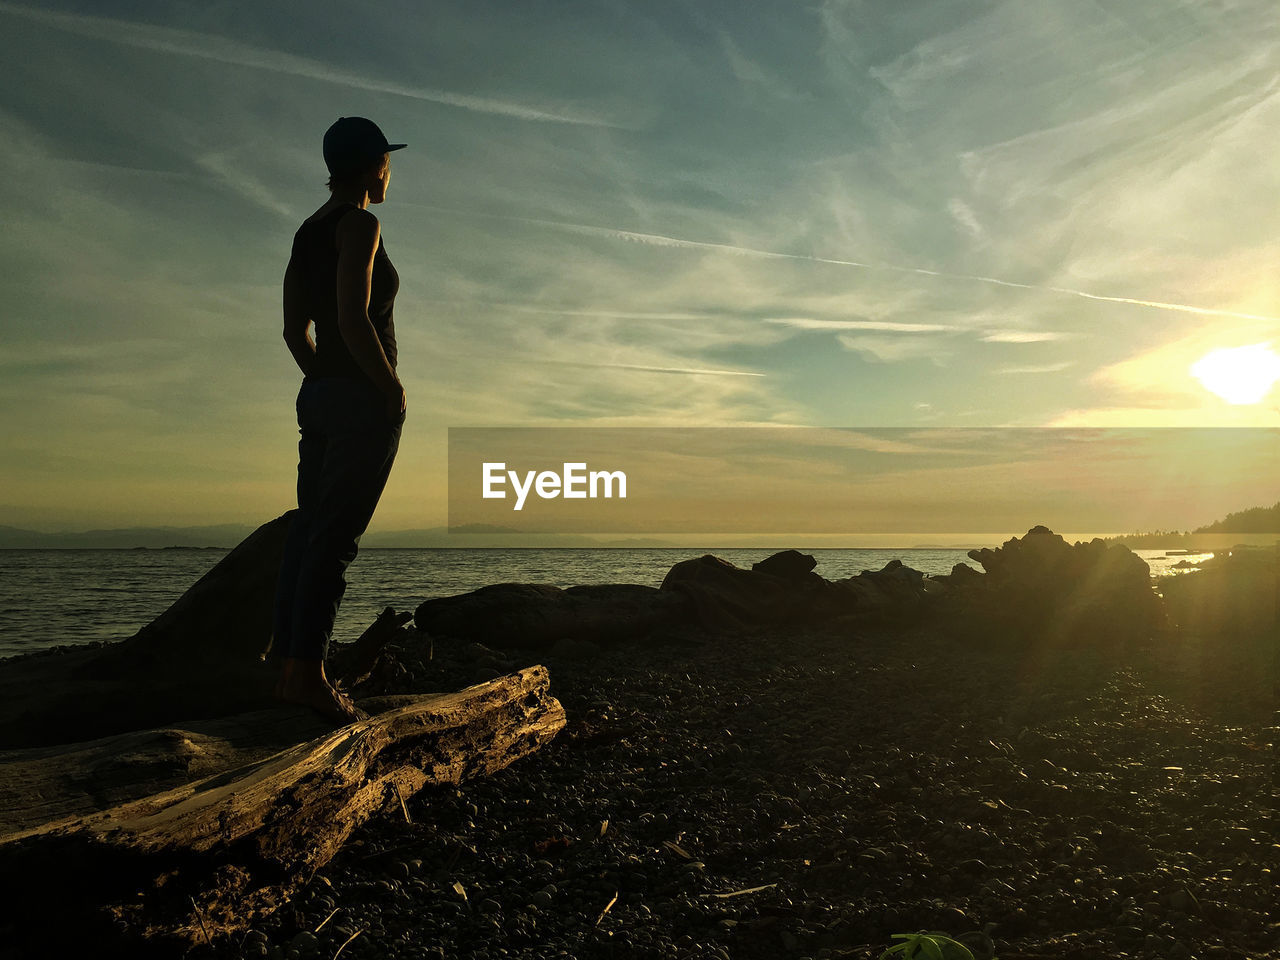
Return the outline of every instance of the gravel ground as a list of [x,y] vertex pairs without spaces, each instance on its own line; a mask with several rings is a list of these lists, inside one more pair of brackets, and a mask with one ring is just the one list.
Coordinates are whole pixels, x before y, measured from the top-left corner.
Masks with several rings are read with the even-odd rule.
[[538,658],[434,642],[408,630],[398,690],[454,689],[533,662],[547,663],[570,724],[549,747],[486,780],[425,791],[380,819],[371,823],[286,907],[215,952],[220,957],[477,958],[876,958],[899,932],[929,929],[965,937],[976,957],[1025,958],[1280,958],[1273,751],[1275,706],[1271,654],[1169,636],[1118,657],[1072,651],[986,651],[916,626],[911,630],[722,638],[677,634],[613,649],[566,642]]

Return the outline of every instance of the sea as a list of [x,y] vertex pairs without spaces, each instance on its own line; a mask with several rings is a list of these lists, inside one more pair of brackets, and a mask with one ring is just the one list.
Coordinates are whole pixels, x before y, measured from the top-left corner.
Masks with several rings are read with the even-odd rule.
[[[51,646],[128,638],[164,611],[228,552],[224,549],[172,548],[164,549],[0,549],[0,657],[14,656]],[[356,638],[385,606],[411,612],[425,599],[461,594],[489,584],[514,582],[549,584],[561,587],[590,584],[627,583],[658,587],[673,564],[709,552],[692,549],[565,548],[479,549],[390,549],[364,548],[347,572],[348,588],[335,628],[335,640]],[[812,549],[820,576],[832,581],[879,569],[894,558],[928,575],[948,574],[958,562],[982,569],[960,549]],[[1213,554],[1171,554],[1158,550],[1137,550],[1157,577],[1178,574]],[[714,549],[717,556],[746,569],[771,553],[773,549]]]

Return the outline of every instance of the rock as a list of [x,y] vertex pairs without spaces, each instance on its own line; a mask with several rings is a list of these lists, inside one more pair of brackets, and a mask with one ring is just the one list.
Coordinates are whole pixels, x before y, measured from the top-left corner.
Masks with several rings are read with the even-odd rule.
[[413,618],[418,629],[429,634],[484,642],[500,648],[546,648],[562,638],[615,641],[643,636],[658,628],[688,620],[686,604],[680,596],[642,585],[579,586],[563,589],[550,585],[509,583],[487,586],[460,596],[430,599],[419,605]]
[[683,598],[694,613],[693,619],[705,629],[716,631],[746,631],[801,619],[809,605],[809,591],[774,576],[744,569],[711,554],[675,564],[668,572],[660,588],[666,594]]
[[933,577],[934,581],[943,583],[952,587],[962,587],[968,584],[972,584],[976,581],[981,581],[984,575],[973,567],[963,563],[958,563],[953,566],[950,574]]
[[599,657],[601,653],[601,649],[599,645],[588,640],[578,639],[571,637],[564,637],[554,643],[549,652],[551,656],[574,660],[590,660]]
[[[830,582],[809,571],[802,578],[788,579],[760,571],[761,564],[747,571],[714,556],[709,555],[675,564],[668,573],[660,589],[682,594],[690,600],[700,626],[713,631],[748,631],[777,626],[804,626],[850,617],[866,620],[918,618],[927,600],[922,574],[893,559],[881,571],[865,571],[856,577]],[[779,561],[776,569],[799,571],[805,563],[790,557]]]
[[811,555],[803,554],[795,550],[787,550],[776,553],[752,566],[753,571],[791,581],[804,581],[816,567],[816,559]]
[[1204,562],[1198,571],[1165,578],[1160,585],[1171,621],[1187,630],[1216,634],[1261,635],[1274,630],[1277,622],[1276,583],[1280,570],[1275,549],[1237,548]]
[[1035,526],[1022,538],[1012,538],[999,548],[971,550],[968,555],[983,566],[986,575],[960,573],[954,569],[949,582],[953,586],[942,609],[965,632],[999,640],[1022,642],[1032,639],[1102,643],[1144,638],[1164,622],[1160,600],[1152,588],[1148,564],[1126,547],[1099,539],[1072,544],[1043,526]]
[[953,906],[945,906],[938,909],[936,917],[939,926],[945,929],[954,930],[962,930],[973,925],[963,910]]
[[901,560],[892,559],[880,571],[864,571],[855,577],[831,582],[818,601],[819,609],[836,609],[847,614],[856,614],[863,619],[902,622],[917,619],[925,613],[932,600],[923,573],[903,564]]

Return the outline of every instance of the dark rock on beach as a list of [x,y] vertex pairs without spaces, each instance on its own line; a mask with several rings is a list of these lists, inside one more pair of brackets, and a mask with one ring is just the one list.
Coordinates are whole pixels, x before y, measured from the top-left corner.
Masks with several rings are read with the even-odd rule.
[[1171,620],[1185,629],[1219,632],[1226,631],[1246,632],[1275,630],[1280,609],[1280,558],[1275,548],[1238,547],[1198,564],[1199,573],[1169,577],[1162,585],[1165,607]]
[[809,579],[817,564],[816,559],[811,555],[801,553],[795,550],[787,550],[776,553],[765,559],[752,565],[752,571],[766,574],[786,580],[803,581]]
[[872,621],[917,619],[925,612],[928,591],[922,574],[893,559],[881,571],[866,571],[855,577],[829,582],[813,571],[814,557],[784,550],[744,570],[711,554],[674,564],[658,589],[635,585],[576,586],[565,589],[540,584],[503,584],[487,586],[463,595],[428,600],[419,605],[414,616],[415,627],[434,636],[480,641],[501,649],[544,649],[565,638],[607,644],[639,639],[657,630],[689,627],[724,634],[817,624],[846,616]]
[[458,596],[427,600],[418,606],[413,619],[418,629],[434,635],[464,639],[477,639],[498,647],[544,648],[565,637],[610,642],[633,639],[686,618],[686,606],[681,597],[641,585],[576,586],[566,589],[540,584],[497,584]]
[[982,577],[958,568],[943,580],[949,587],[943,609],[953,629],[1002,643],[1046,642],[1119,644],[1148,636],[1163,624],[1163,612],[1146,563],[1126,547],[1100,540],[1070,543],[1044,526],[1036,526],[1021,538],[1012,538],[999,548],[971,550],[968,554],[987,571]]

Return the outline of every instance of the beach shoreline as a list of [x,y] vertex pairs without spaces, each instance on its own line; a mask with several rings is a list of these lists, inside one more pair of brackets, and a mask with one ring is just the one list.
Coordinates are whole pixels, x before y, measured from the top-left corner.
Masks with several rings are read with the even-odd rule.
[[[1278,848],[1270,834],[1276,667],[1272,559],[1252,552],[1167,581],[1163,602],[1149,592],[1148,570],[1126,551],[1066,543],[1038,527],[1023,539],[974,557],[989,571],[927,581],[898,563],[838,584],[807,576],[814,558],[779,553],[754,573],[706,556],[673,567],[661,589],[617,586],[569,592],[509,585],[419,606],[415,627],[391,627],[376,674],[354,694],[423,696],[472,688],[539,664],[568,726],[534,753],[484,777],[457,771],[380,807],[352,835],[267,896],[227,900],[210,937],[199,906],[180,932],[128,887],[108,899],[121,955],[135,955],[141,933],[157,957],[179,936],[191,957],[504,957],[877,958],[895,933],[939,929],[1002,957],[1271,957],[1280,947],[1280,929],[1269,916]],[[273,568],[267,527],[133,642],[168,651],[175,636],[201,649],[241,638],[216,657],[240,662],[261,625],[248,611],[269,603]],[[18,916],[0,920],[1,958],[76,934]],[[93,653],[62,648],[26,665],[51,679]],[[1082,576],[1103,608],[1061,599]],[[258,597],[230,619],[218,597]],[[252,855],[245,870],[270,873],[272,859]],[[207,709],[224,705],[228,687],[217,683]],[[77,888],[91,894],[98,883],[87,866]],[[234,869],[248,853],[228,848],[224,865]],[[181,685],[182,710],[192,711],[192,689]],[[182,868],[172,879],[203,883]]]
[[[399,810],[367,824],[289,905],[207,955],[225,957],[329,956],[352,935],[343,957],[878,957],[894,933],[936,928],[955,935],[988,930],[1000,957],[1275,957],[1280,938],[1269,914],[1276,857],[1270,832],[1271,692],[1266,649],[1224,648],[1168,634],[1119,658],[1097,650],[985,651],[932,629],[848,634],[817,631],[729,638],[674,634],[624,648],[571,647],[545,658],[570,725],[543,750],[482,781],[424,791]],[[401,651],[421,672],[413,686],[445,688],[530,659],[437,646],[432,661]]]

